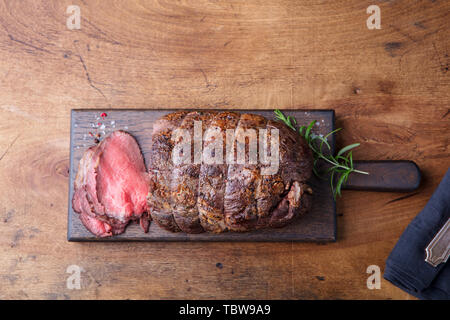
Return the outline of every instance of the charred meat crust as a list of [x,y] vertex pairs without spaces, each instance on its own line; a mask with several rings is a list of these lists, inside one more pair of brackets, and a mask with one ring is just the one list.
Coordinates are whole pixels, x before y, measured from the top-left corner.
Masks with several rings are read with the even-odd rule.
[[172,159],[172,151],[174,144],[171,138],[173,130],[180,126],[181,122],[188,112],[184,111],[171,113],[158,120],[154,125],[151,145],[149,167],[150,189],[147,199],[150,212],[152,219],[156,221],[159,225],[168,230],[173,232],[177,232],[181,231],[174,219],[171,200],[171,182],[173,166]]
[[[311,177],[313,164],[311,151],[302,137],[283,124],[252,114],[241,114],[233,112],[198,111],[192,112],[181,111],[169,114],[157,121],[154,128],[149,169],[150,179],[150,192],[147,199],[153,220],[166,229],[175,232],[182,231],[188,233],[236,231],[246,231],[269,227],[282,227],[309,210],[311,206],[311,189],[305,182]],[[194,121],[202,121],[203,137],[203,149],[215,142],[211,134],[217,128],[221,129],[224,142],[226,129],[236,129],[236,139],[245,137],[245,129],[267,128],[269,141],[271,128],[279,129],[280,147],[279,152],[280,158],[279,171],[273,175],[260,175],[262,166],[259,161],[255,164],[250,164],[247,151],[245,164],[228,164],[224,158],[224,164],[182,164],[174,165],[172,161],[172,153],[175,143],[171,138],[174,130],[185,129],[193,136]],[[226,147],[224,143],[222,155],[226,155]],[[234,150],[238,147],[236,141]]]
[[[172,174],[171,187],[171,196],[173,213],[175,221],[181,230],[187,233],[200,233],[204,231],[201,225],[197,206],[197,202],[199,186],[199,178],[201,163],[196,164],[195,161],[189,164],[180,164],[174,165]],[[202,125],[202,136],[215,114],[214,112],[196,111],[187,114],[178,128],[179,129],[188,131],[191,137],[194,137],[194,125],[195,121],[201,121]]]
[[[224,199],[228,173],[228,166],[225,162],[220,164],[203,163],[200,170],[199,185],[199,193],[197,203],[201,225],[205,231],[217,233],[227,230],[224,212]],[[220,112],[214,116],[209,126],[206,130],[204,140],[204,148],[206,149],[215,143],[215,139],[214,132],[217,128],[221,130],[222,141],[226,141],[226,129],[235,129],[240,119],[240,115],[233,112]],[[226,144],[222,143],[222,156],[226,155]]]
[[[245,152],[245,164],[229,164],[227,173],[226,188],[224,199],[224,212],[226,224],[229,230],[234,231],[247,231],[257,228],[259,220],[257,206],[257,200],[255,196],[261,184],[260,165],[258,160],[255,164],[250,164],[249,152]],[[235,133],[236,142],[234,147],[236,151],[238,143],[245,143],[247,130],[254,129],[265,128],[267,121],[264,117],[250,114],[241,114]]]

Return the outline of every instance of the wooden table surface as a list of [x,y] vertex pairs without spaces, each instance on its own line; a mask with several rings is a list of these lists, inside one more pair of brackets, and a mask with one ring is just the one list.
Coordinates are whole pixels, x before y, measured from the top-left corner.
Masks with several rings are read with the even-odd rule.
[[[382,279],[380,290],[369,290],[366,285],[368,265],[378,265],[383,270],[386,259],[405,227],[423,207],[449,166],[450,110],[449,48],[450,44],[450,2],[445,0],[427,1],[259,1],[255,0],[239,1],[137,1],[6,1],[2,0],[0,7],[0,298],[83,299],[261,298],[288,299],[412,299],[409,295]],[[346,191],[338,201],[338,242],[323,245],[307,243],[70,243],[66,241],[67,222],[70,110],[78,108],[109,108],[336,109],[337,125],[346,128],[338,135],[337,146],[355,142],[363,143],[354,153],[355,159],[411,159],[419,165],[423,173],[423,184],[417,192],[407,194]],[[368,30],[366,7],[377,3],[381,10],[381,30]],[[73,4],[81,7],[81,30],[68,30],[66,7]],[[80,290],[67,289],[67,269],[71,264],[82,267]]]

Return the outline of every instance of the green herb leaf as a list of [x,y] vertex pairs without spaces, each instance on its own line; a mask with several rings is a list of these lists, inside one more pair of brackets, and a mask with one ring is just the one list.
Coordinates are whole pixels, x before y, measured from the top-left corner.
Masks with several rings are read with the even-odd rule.
[[339,156],[352,149],[359,146],[361,144],[359,143],[356,143],[349,145],[341,149],[337,154],[337,156]]
[[[354,169],[352,150],[360,145],[359,143],[355,143],[342,148],[335,156],[328,154],[331,148],[327,138],[341,130],[341,128],[335,129],[324,136],[316,135],[312,129],[317,121],[313,120],[307,126],[303,125],[298,128],[298,132],[306,141],[313,152],[314,158],[313,167],[313,171],[316,176],[321,177],[317,169],[317,163],[321,160],[331,165],[327,170],[330,175],[330,184],[334,199],[339,195],[340,197],[342,187],[347,181],[349,176],[352,172],[363,174],[369,174],[366,172]],[[291,116],[286,117],[279,109],[274,111],[276,120],[278,120],[284,123],[293,130],[296,130],[297,122],[295,118]],[[324,144],[328,148],[327,153],[322,152]],[[334,183],[334,182],[336,177],[338,182]]]
[[306,130],[305,134],[305,138],[308,142],[309,136],[310,138],[310,133],[313,126],[315,125],[316,121],[317,120],[312,120],[314,121],[311,121]]

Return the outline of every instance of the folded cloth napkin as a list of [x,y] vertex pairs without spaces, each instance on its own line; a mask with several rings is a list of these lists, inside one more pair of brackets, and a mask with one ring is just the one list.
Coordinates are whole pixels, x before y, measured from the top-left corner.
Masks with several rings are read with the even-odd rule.
[[384,274],[384,278],[403,290],[416,297],[422,299],[450,299],[450,260],[435,267],[425,262],[425,249],[438,232],[448,220],[450,217],[450,168],[425,207],[413,220],[408,226],[393,249],[387,260]]

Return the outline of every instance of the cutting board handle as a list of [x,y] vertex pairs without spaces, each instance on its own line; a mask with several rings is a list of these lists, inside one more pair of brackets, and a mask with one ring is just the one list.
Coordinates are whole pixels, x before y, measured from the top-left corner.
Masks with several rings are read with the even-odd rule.
[[387,160],[383,161],[355,161],[354,164],[355,169],[369,172],[369,175],[359,174],[354,173],[350,174],[347,182],[343,188],[351,190],[377,191],[390,192],[410,192],[415,190],[419,187],[421,179],[421,174],[419,168],[413,161],[401,160]]

